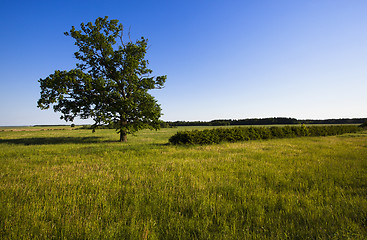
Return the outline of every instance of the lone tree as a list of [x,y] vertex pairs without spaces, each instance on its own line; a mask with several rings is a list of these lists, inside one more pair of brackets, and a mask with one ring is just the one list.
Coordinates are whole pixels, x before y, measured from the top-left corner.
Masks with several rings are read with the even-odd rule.
[[127,134],[133,133],[144,128],[158,129],[160,125],[161,108],[153,96],[149,94],[147,90],[163,88],[167,76],[151,76],[152,70],[147,67],[149,61],[144,59],[147,49],[147,40],[143,37],[134,43],[130,40],[125,43],[123,37],[123,25],[118,23],[118,20],[110,20],[106,17],[96,19],[95,23],[81,23],[81,30],[76,30],[74,26],[69,32],[65,32],[65,36],[70,36],[75,39],[75,44],[80,50],[74,53],[76,59],[80,60],[75,69],[68,71],[61,71],[57,70],[46,78],[39,80],[42,95],[38,101],[38,108],[47,109],[52,105],[55,112],[62,112],[61,119],[72,122],[77,115],[83,119],[92,118],[95,122],[93,126],[93,132],[98,125],[106,124],[114,126],[120,135],[120,142],[127,142]]

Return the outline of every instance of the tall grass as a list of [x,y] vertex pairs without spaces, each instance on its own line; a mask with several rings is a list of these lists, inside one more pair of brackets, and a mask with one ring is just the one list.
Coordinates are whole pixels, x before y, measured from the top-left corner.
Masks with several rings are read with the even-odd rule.
[[2,239],[117,239],[320,239],[367,239],[367,132],[329,137],[311,137],[217,144],[208,146],[173,146],[167,144],[169,138],[178,129],[163,129],[159,131],[144,131],[130,138],[127,144],[115,142],[117,134],[112,130],[99,130],[93,134],[87,130],[71,130],[67,128],[62,131],[0,131],[0,235]]

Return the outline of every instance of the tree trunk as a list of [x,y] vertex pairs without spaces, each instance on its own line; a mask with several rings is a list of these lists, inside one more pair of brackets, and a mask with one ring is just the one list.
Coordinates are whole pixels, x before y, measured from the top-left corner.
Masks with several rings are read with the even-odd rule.
[[[121,118],[120,119],[120,142],[127,142],[127,129],[126,131],[127,121],[125,119]],[[120,115],[121,116],[122,116],[121,112]]]
[[127,142],[127,135],[126,131],[124,131],[120,130],[120,142]]

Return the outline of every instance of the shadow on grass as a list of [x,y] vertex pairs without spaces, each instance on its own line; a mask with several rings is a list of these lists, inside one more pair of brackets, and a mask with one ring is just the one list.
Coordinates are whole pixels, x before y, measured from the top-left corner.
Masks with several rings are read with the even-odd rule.
[[109,141],[101,141],[100,137],[43,137],[41,138],[29,138],[7,139],[0,139],[0,144],[9,144],[30,145],[44,145],[63,144],[79,144],[94,143],[111,142]]

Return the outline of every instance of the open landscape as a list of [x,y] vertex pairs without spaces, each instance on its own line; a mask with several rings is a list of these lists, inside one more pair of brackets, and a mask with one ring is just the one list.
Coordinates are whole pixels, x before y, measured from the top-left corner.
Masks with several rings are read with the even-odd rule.
[[310,1],[306,0],[260,1],[249,0],[213,1],[74,1],[20,1],[2,1],[1,27],[0,128],[0,240],[37,239],[73,239],[190,240],[194,239],[295,240],[367,240],[367,50],[366,43],[367,1]]
[[367,131],[324,137],[304,137],[248,141],[207,145],[170,145],[167,140],[178,131],[197,129],[210,129],[214,127],[188,127],[166,128],[156,131],[144,130],[129,138],[128,143],[119,143],[115,129],[99,129],[93,134],[91,130],[66,127],[48,127],[0,128],[0,235],[2,239],[224,239],[367,239]]

